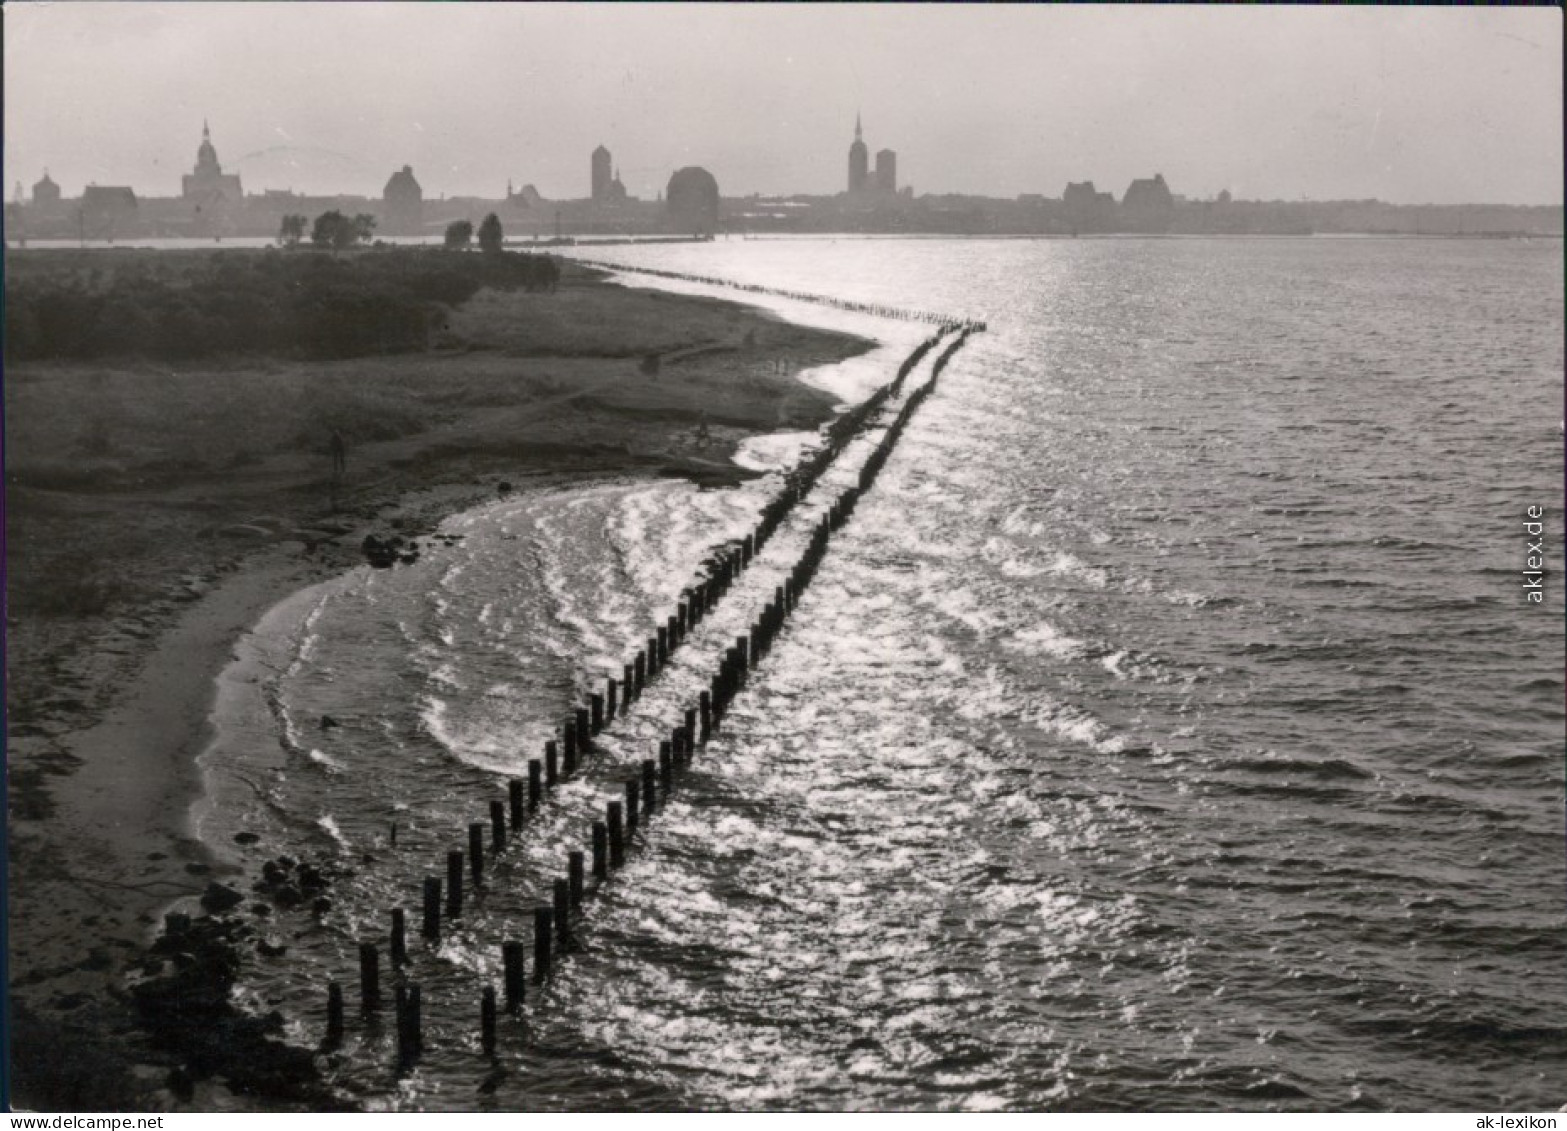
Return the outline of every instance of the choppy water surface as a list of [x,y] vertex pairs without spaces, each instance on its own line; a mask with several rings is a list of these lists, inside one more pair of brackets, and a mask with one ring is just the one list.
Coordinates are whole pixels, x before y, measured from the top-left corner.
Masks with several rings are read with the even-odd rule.
[[[988,319],[990,329],[959,353],[832,551],[790,626],[645,843],[583,920],[579,949],[518,1019],[503,1018],[496,1060],[478,1053],[478,992],[499,979],[501,937],[531,938],[527,915],[625,775],[710,673],[703,660],[772,594],[768,559],[612,739],[594,769],[561,791],[438,949],[414,942],[429,1054],[399,1079],[388,1032],[354,1024],[332,1071],[372,1105],[439,1108],[711,1107],[1553,1109],[1567,1101],[1567,928],[1563,914],[1563,604],[1555,573],[1543,608],[1524,603],[1525,506],[1549,507],[1553,568],[1560,566],[1562,273],[1559,243],[1304,240],[1010,242],[817,240],[594,250],[594,256]],[[355,986],[355,943],[384,937],[387,907],[416,909],[418,885],[584,694],[634,653],[711,547],[749,527],[768,482],[718,493],[669,482],[610,483],[516,498],[451,521],[463,541],[392,572],[359,571],[274,609],[226,685],[203,830],[216,844],[247,828],[264,838],[241,859],[326,854],[355,869],[324,916],[273,915],[286,955],[254,960],[243,988],[259,1008],[281,1008],[299,1040],[319,1040],[325,979]],[[890,379],[910,340],[905,326],[877,363]]]

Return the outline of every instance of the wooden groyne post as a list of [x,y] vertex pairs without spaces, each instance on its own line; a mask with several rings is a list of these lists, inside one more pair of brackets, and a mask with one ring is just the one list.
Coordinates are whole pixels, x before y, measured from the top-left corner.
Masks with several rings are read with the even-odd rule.
[[492,799],[490,803],[490,812],[493,854],[498,855],[505,850],[507,839],[507,828],[505,807],[502,801],[498,799]]
[[606,808],[606,820],[609,850],[609,864],[611,868],[620,868],[624,862],[624,833],[622,823],[622,805],[618,802],[608,802]]
[[408,956],[406,946],[406,926],[404,909],[396,908],[391,910],[391,932],[390,939],[391,961],[394,968],[406,965],[408,961]]
[[447,917],[452,918],[458,917],[462,914],[463,900],[463,854],[461,850],[450,850],[447,855]]
[[534,908],[534,982],[543,983],[547,978],[550,971],[553,909],[548,906],[539,906]]
[[481,1045],[485,1054],[494,1054],[496,1046],[496,994],[493,986],[485,986],[482,992],[481,1001]]
[[657,763],[652,759],[644,759],[641,764],[641,796],[645,812],[651,816],[657,806]]
[[525,993],[525,982],[523,945],[520,941],[508,940],[502,943],[503,973],[503,982],[507,1012],[517,1013],[523,1005]]
[[484,826],[481,822],[470,823],[468,830],[470,866],[473,886],[477,897],[483,884],[484,856]]
[[368,1013],[378,1009],[381,1003],[380,988],[379,952],[375,944],[366,942],[359,944],[361,994],[361,1006],[363,1011]]
[[608,878],[608,829],[605,821],[593,821],[591,828],[592,875],[595,880],[601,882]]
[[567,949],[570,932],[570,886],[568,878],[555,878],[552,884],[552,910],[558,936],[558,949],[563,956]]
[[341,1040],[344,1032],[344,1006],[342,990],[339,982],[331,981],[328,985],[326,1040],[329,1044],[335,1044]]
[[423,894],[423,912],[422,935],[429,940],[437,940],[440,934],[441,879],[427,875],[424,879]]

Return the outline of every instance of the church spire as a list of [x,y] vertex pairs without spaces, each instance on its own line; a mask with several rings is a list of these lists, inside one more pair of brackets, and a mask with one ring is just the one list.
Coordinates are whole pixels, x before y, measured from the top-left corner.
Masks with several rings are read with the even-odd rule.
[[202,141],[198,147],[197,160],[194,172],[199,176],[217,176],[221,174],[221,168],[219,164],[215,149],[210,139],[210,130],[207,120],[204,118]]
[[857,141],[862,139],[861,117],[859,112],[857,110],[855,133],[855,138]]

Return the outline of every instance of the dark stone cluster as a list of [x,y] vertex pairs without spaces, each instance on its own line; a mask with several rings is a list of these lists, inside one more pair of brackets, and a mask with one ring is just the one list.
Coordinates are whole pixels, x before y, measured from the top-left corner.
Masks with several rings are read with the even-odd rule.
[[419,550],[417,544],[398,535],[391,535],[385,538],[370,533],[363,540],[361,548],[367,560],[372,567],[379,569],[390,568],[398,563],[411,564],[418,560]]

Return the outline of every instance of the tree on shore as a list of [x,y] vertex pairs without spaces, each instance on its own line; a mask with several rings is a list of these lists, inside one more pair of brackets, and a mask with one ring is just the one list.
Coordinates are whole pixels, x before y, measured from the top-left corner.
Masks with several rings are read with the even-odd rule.
[[474,227],[471,221],[465,220],[457,220],[448,225],[445,231],[444,246],[448,249],[465,249],[472,241],[474,233]]
[[335,209],[317,216],[312,229],[311,242],[315,247],[339,250],[350,248],[361,242],[368,242],[372,237],[375,225],[375,218],[368,214],[359,214],[350,218]]
[[354,239],[353,223],[344,214],[336,210],[331,210],[316,217],[311,232],[311,243],[318,248],[340,249],[352,246]]
[[495,213],[490,213],[484,218],[478,230],[478,240],[481,250],[487,253],[498,253],[502,250],[503,240],[503,231],[501,223]]
[[288,214],[282,218],[279,236],[281,242],[288,247],[296,247],[304,237],[308,223],[307,219],[304,215],[296,214]]

